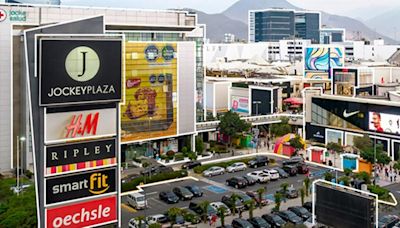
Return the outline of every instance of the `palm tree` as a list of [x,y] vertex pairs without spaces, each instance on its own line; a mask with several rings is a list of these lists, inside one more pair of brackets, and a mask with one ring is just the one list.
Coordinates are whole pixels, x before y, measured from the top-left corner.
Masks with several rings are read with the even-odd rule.
[[301,205],[304,205],[305,192],[304,188],[300,188],[299,192],[300,191],[301,202]]
[[236,213],[236,202],[239,198],[240,197],[236,194],[234,192],[231,196],[230,200],[231,202],[231,208],[230,208],[232,212],[232,215],[235,215]]
[[253,215],[255,203],[254,200],[250,199],[252,200],[247,200],[249,201],[245,202],[245,204],[248,208],[249,212],[249,218],[253,218]]
[[261,203],[263,199],[263,196],[266,192],[266,186],[265,188],[263,187],[258,189],[257,190],[259,201],[259,208],[261,209],[263,208],[263,204]]
[[305,191],[306,189],[305,194],[307,197],[309,196],[310,184],[311,181],[310,180],[308,177],[306,177],[303,182],[305,187]]
[[279,211],[280,209],[281,202],[282,198],[282,195],[278,192],[274,194],[275,202],[275,207],[272,209],[275,211]]
[[167,213],[168,217],[171,222],[172,225],[175,224],[176,220],[176,217],[180,215],[182,215],[182,210],[181,208],[173,207],[169,209],[168,209]]
[[218,216],[220,217],[221,223],[221,227],[224,227],[225,225],[225,218],[226,208],[224,207],[219,207],[217,210]]
[[286,182],[283,183],[279,186],[282,188],[283,192],[286,192],[289,186],[290,185]]
[[208,213],[208,207],[210,206],[210,202],[205,200],[206,201],[203,201],[199,203],[199,207],[201,208],[202,212],[202,214],[201,215],[204,223],[207,223]]

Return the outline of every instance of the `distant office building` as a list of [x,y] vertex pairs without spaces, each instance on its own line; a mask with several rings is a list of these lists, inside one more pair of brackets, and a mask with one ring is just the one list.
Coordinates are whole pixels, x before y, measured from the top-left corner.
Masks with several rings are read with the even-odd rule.
[[345,29],[339,28],[322,28],[320,31],[320,43],[323,44],[329,44],[333,43],[344,42],[345,38]]
[[235,35],[230,33],[225,33],[224,36],[224,43],[234,43],[235,41]]
[[32,4],[49,5],[61,5],[61,0],[5,0],[6,3],[10,3],[25,4]]
[[318,12],[297,11],[285,9],[267,9],[265,10],[259,10],[249,11],[249,42],[271,42],[286,39],[293,39],[294,37],[302,39],[308,39],[315,43],[320,43],[320,13]]

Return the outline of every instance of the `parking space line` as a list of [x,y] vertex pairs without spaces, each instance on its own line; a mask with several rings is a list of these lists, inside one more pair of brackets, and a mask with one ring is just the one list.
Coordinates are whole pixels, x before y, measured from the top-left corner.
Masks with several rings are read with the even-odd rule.
[[146,193],[146,196],[155,195],[159,193],[157,192],[149,192],[151,193]]
[[152,200],[156,202],[157,203],[163,203],[163,202],[155,198],[151,198],[148,200]]
[[123,204],[122,202],[121,207],[128,211],[132,213],[136,213],[137,211],[137,210],[130,206],[124,203]]

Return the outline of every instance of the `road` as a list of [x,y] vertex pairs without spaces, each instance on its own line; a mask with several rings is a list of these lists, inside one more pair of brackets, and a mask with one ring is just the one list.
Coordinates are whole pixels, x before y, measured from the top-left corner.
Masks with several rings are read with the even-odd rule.
[[[253,169],[249,168],[245,171],[233,173],[226,173],[226,174],[209,178],[205,178],[199,175],[193,173],[189,174],[199,179],[199,181],[189,180],[167,184],[153,186],[144,189],[149,207],[145,210],[136,211],[126,204],[126,197],[122,197],[122,226],[126,228],[130,219],[139,216],[147,216],[166,212],[169,208],[173,207],[188,208],[190,201],[181,201],[176,204],[167,204],[159,200],[158,196],[159,192],[164,191],[172,190],[172,188],[176,186],[197,185],[202,189],[204,193],[203,197],[191,199],[194,201],[201,201],[206,200],[210,202],[220,201],[223,195],[228,195],[234,192],[239,192],[254,191],[265,186],[267,187],[267,194],[270,194],[271,199],[274,193],[279,190],[282,183],[286,182],[290,185],[293,185],[296,189],[300,188],[305,177],[304,175],[299,175],[271,182],[267,184],[257,184],[253,186],[249,186],[243,189],[238,190],[225,185],[226,179],[235,176],[242,176],[253,170],[263,170],[267,167],[260,167],[262,168]],[[310,167],[310,171],[313,173],[322,173],[323,168],[317,167]],[[282,159],[276,159],[277,163],[275,165],[267,166],[270,168],[281,165]]]

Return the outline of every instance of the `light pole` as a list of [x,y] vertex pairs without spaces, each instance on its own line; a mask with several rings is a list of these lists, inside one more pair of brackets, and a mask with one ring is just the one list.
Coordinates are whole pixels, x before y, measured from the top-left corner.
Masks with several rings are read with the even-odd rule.
[[[259,129],[257,124],[256,126],[256,130],[257,128],[258,133],[256,137],[256,153],[258,153],[258,146],[259,142],[258,144],[259,136]],[[261,101],[253,101],[252,103],[256,105],[256,116],[258,116],[258,105],[262,104],[261,103]]]
[[17,195],[19,195],[20,189],[20,146],[21,142],[25,141],[25,137],[22,136],[22,137],[17,136],[17,153],[16,158],[17,156],[16,166],[17,164],[16,181]]

